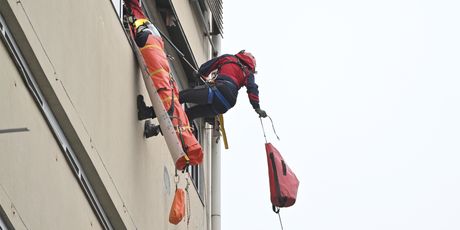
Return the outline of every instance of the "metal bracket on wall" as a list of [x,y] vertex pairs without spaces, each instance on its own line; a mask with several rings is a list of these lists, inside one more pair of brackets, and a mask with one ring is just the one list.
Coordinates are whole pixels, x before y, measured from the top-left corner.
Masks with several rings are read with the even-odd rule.
[[14,128],[10,129],[0,129],[0,134],[10,133],[21,132],[26,132],[31,131],[27,128]]

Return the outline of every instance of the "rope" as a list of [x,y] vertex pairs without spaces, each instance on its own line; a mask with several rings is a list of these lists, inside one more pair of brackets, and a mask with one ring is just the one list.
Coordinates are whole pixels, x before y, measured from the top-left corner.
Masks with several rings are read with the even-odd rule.
[[276,136],[279,141],[280,139],[276,132],[272,118],[270,116],[266,116],[270,119],[274,133]]
[[175,175],[174,182],[175,180],[175,185],[176,191],[178,189],[179,177],[177,171],[177,169],[175,169]]
[[[273,131],[278,140],[280,140],[280,139],[276,132],[272,118],[270,116],[266,116],[270,119]],[[265,129],[263,124],[262,119],[263,118],[259,117],[263,132],[264,138],[265,138],[265,142],[268,143],[265,131]]]
[[189,66],[190,67],[195,71],[197,71],[197,67],[191,64],[185,57],[185,56],[179,49],[161,30],[157,28],[157,29],[162,37],[176,50],[181,57]]
[[[187,59],[186,58],[184,54],[161,30],[157,28],[157,29],[162,37],[174,48],[179,55],[187,64],[190,68],[197,72],[198,70],[198,68],[196,66],[192,65],[192,63]],[[200,76],[200,80],[206,85],[209,87],[209,85],[205,79],[204,80],[202,76]]]
[[265,131],[264,126],[262,120],[262,119],[263,118],[259,117],[263,132],[264,138],[266,143],[268,143]]
[[279,212],[277,213],[278,215],[281,228],[281,230],[284,230],[283,225],[281,218],[281,216]]
[[186,177],[187,184],[185,190],[187,194],[187,199],[186,203],[187,207],[187,230],[188,228],[191,216],[191,209],[190,200],[189,189],[188,191],[190,183],[189,180],[188,175],[184,176]]

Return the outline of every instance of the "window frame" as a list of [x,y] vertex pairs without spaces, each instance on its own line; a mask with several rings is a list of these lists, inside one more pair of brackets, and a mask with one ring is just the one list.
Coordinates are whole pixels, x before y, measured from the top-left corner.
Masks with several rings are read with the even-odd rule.
[[113,6],[115,10],[115,11],[119,17],[119,19],[122,19],[123,15],[123,0],[111,0]]

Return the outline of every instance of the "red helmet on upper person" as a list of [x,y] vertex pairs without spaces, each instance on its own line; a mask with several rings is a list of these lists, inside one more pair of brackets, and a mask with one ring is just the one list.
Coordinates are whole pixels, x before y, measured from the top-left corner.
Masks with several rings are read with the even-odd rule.
[[243,50],[239,52],[234,56],[237,56],[243,63],[244,64],[253,72],[255,72],[256,64],[256,60],[254,56],[251,53],[244,50]]

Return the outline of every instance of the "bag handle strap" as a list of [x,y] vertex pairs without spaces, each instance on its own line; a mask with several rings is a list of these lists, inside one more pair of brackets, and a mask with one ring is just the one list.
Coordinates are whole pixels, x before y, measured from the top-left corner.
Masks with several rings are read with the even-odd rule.
[[[259,117],[263,132],[264,138],[266,143],[268,143],[265,130],[262,119],[262,117]],[[272,118],[270,116],[266,116],[270,119],[273,131],[278,140],[280,140],[280,139],[276,132]]]
[[278,215],[280,224],[281,230],[285,230],[284,229],[280,213],[280,208],[273,205],[272,204],[272,208],[274,212]]

